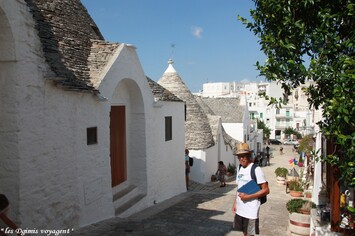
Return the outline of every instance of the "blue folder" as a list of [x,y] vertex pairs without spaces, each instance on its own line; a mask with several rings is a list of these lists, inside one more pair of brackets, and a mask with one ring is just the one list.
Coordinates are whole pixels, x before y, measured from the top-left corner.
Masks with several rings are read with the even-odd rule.
[[259,185],[257,184],[255,180],[251,180],[236,191],[248,194],[252,194],[257,192],[261,189]]

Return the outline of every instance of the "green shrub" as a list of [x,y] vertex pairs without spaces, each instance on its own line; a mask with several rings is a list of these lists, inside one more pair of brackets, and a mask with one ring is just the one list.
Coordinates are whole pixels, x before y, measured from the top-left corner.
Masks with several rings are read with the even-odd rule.
[[282,177],[286,177],[288,173],[288,170],[286,168],[282,167],[279,167],[275,169],[275,172],[276,176]]
[[289,212],[289,213],[298,212],[299,212],[300,209],[307,211],[310,211],[311,208],[316,208],[316,204],[308,200],[302,199],[291,199],[286,203],[286,207]]
[[302,185],[300,181],[296,180],[291,180],[289,183],[289,189],[295,191],[302,191],[304,190]]

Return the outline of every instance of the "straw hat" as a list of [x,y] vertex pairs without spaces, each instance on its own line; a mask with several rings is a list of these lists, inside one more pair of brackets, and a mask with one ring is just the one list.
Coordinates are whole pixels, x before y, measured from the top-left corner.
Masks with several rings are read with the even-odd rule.
[[246,143],[238,143],[236,149],[237,147],[237,151],[234,155],[250,154],[252,153],[249,148],[249,145]]

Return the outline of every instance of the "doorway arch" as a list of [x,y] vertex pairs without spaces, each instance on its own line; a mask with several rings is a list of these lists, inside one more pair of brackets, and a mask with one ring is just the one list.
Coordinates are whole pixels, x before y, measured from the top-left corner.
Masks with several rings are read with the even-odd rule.
[[[111,115],[114,110],[118,109],[119,115],[119,119],[110,119],[110,127],[120,127],[118,133],[122,136],[118,139],[111,138],[110,150],[111,150],[118,145],[120,148],[118,156],[112,155],[111,158],[111,172],[113,184],[112,188],[116,188],[125,181],[129,185],[137,186],[141,194],[146,194],[147,190],[147,174],[145,128],[145,118],[143,97],[140,89],[136,81],[129,79],[123,79],[118,84],[113,94],[111,101]],[[118,174],[120,179],[117,181],[115,171],[124,171]],[[111,130],[110,137],[115,132]]]

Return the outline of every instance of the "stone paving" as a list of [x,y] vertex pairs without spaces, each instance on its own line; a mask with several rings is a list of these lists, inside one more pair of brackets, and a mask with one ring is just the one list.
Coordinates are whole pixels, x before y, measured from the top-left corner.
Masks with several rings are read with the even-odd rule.
[[[75,231],[70,235],[90,235],[88,236],[104,235],[161,236],[159,235],[204,236],[235,236],[244,235],[240,232],[231,231],[231,228],[234,216],[231,210],[235,195],[236,189],[234,179],[230,178],[227,182],[227,186],[221,189],[218,182],[209,183],[205,185],[192,182],[189,191],[174,197],[127,218],[114,218],[93,224]],[[284,146],[284,154],[280,155],[278,149],[281,146],[275,145],[271,145],[274,157],[270,160],[270,166],[262,167],[268,181],[271,193],[268,196],[268,201],[261,206],[260,215],[260,235],[272,236],[277,235],[281,236],[288,235],[287,231],[288,225],[288,213],[285,206],[286,202],[292,197],[285,193],[285,186],[277,184],[274,170],[280,166],[289,168],[288,160],[294,156],[291,146]]]

